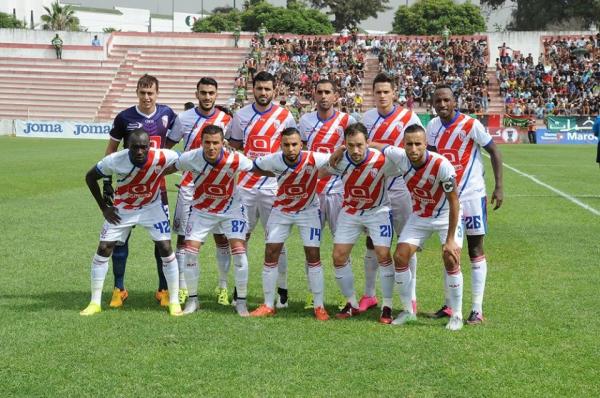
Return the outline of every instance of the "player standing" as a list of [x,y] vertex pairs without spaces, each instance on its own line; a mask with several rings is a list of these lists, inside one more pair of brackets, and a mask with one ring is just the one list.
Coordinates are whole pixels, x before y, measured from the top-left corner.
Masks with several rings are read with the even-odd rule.
[[296,128],[290,127],[281,132],[281,151],[255,159],[255,168],[265,172],[273,173],[277,178],[278,189],[277,196],[267,223],[265,257],[263,272],[263,281],[264,303],[250,314],[256,318],[275,315],[275,288],[277,276],[276,269],[280,253],[293,225],[297,225],[304,244],[308,282],[314,298],[314,312],[316,319],[324,321],[329,318],[324,306],[323,292],[324,288],[323,273],[320,258],[321,224],[319,208],[319,199],[317,195],[318,171],[328,163],[330,155],[322,153],[302,150],[302,142],[300,133]]
[[[105,154],[108,155],[117,151],[122,140],[124,148],[128,147],[129,134],[134,130],[141,128],[148,133],[152,147],[157,148],[164,148],[167,132],[172,126],[176,115],[170,107],[156,103],[159,90],[159,83],[157,78],[146,74],[139,79],[137,83],[136,93],[138,98],[138,105],[129,108],[119,113],[114,120]],[[128,293],[124,286],[124,278],[128,252],[128,244],[129,234],[124,241],[117,243],[112,254],[114,281],[115,285],[109,307],[117,308],[122,306],[124,300],[128,298]],[[159,280],[159,285],[155,296],[162,306],[167,306],[169,302],[166,279],[162,272],[163,268],[159,251],[156,247],[154,252]],[[105,200],[110,201],[113,193],[112,178],[106,177],[103,188]],[[161,186],[161,200],[166,212],[168,213],[168,200],[164,179]]]
[[[167,149],[184,139],[184,152],[201,147],[202,143],[202,132],[208,125],[215,125],[220,127],[225,131],[231,121],[231,116],[214,106],[218,93],[218,84],[216,80],[204,76],[197,82],[195,95],[198,100],[198,106],[181,113],[175,120],[173,127],[167,136]],[[176,254],[180,268],[180,291],[187,288],[184,277],[185,251],[185,237],[187,221],[190,214],[190,207],[193,199],[194,189],[193,177],[191,172],[185,172],[181,179],[173,223],[173,231],[178,234]],[[216,255],[219,272],[219,284],[216,291],[218,304],[229,305],[227,279],[230,266],[230,257],[229,242],[223,234],[213,234],[216,246]]]
[[[370,142],[392,145],[396,147],[403,147],[403,138],[405,129],[411,125],[422,125],[416,113],[393,103],[396,96],[395,80],[384,73],[380,73],[374,78],[372,87],[376,102],[376,107],[365,112],[362,121],[369,133]],[[390,198],[394,231],[399,236],[403,227],[411,213],[411,198],[403,179],[399,177],[388,178],[387,184],[388,194]],[[375,287],[378,265],[373,249],[373,242],[367,236],[367,251],[365,257],[365,292],[359,303],[359,310],[363,312],[377,305],[377,299],[375,293]],[[411,287],[413,307],[416,313],[416,274],[417,258],[415,253],[410,260],[410,266],[413,278]]]
[[[334,108],[338,98],[338,89],[333,81],[323,79],[317,82],[313,95],[313,99],[316,104],[316,111],[305,114],[299,120],[299,130],[308,150],[313,152],[330,153],[343,144],[344,138],[344,131],[348,125],[356,123],[356,120],[346,113],[338,111]],[[342,207],[343,197],[343,186],[340,178],[336,176],[329,176],[319,180],[317,187],[321,213],[321,231],[327,223],[333,235],[335,235],[337,217]],[[310,294],[306,302],[306,309],[313,308],[313,298]]]
[[[252,160],[265,155],[276,152],[280,146],[281,131],[288,127],[297,127],[291,114],[286,108],[273,104],[275,78],[270,73],[263,71],[256,74],[253,81],[253,93],[255,102],[244,107],[236,112],[229,127],[227,137],[231,146],[236,149],[243,149],[244,154]],[[248,239],[259,219],[265,230],[267,221],[276,196],[277,186],[275,178],[262,176],[252,173],[241,173],[239,181],[241,198],[248,220]],[[277,306],[280,308],[287,307],[287,268],[288,264],[287,255],[284,247],[278,260],[278,290],[279,296]]]
[[381,283],[383,295],[382,311],[379,321],[388,324],[392,322],[392,308],[394,277],[390,248],[393,233],[390,207],[385,178],[398,173],[381,152],[368,148],[368,133],[364,125],[357,123],[347,127],[344,133],[345,147],[340,147],[332,156],[327,172],[340,177],[344,186],[344,197],[343,206],[337,221],[337,228],[334,238],[333,260],[337,282],[347,301],[346,306],[335,316],[339,319],[345,319],[360,313],[354,289],[354,278],[351,267],[350,254],[355,242],[365,228],[373,240],[374,250],[381,272]]
[[[176,258],[171,247],[169,215],[159,201],[159,192],[164,182],[163,174],[166,168],[175,162],[179,156],[172,150],[152,148],[148,133],[141,129],[136,129],[128,134],[128,148],[107,156],[90,169],[86,175],[86,182],[105,219],[100,238],[99,245],[91,265],[91,303],[79,314],[87,316],[101,312],[101,299],[102,289],[108,268],[108,261],[117,242],[126,240],[134,225],[140,225],[148,230],[160,256],[169,294],[169,313],[175,317],[182,314],[178,298],[178,267]],[[117,177],[114,206],[105,204],[97,180],[113,174]]]
[[[437,86],[433,96],[433,105],[438,115],[427,124],[428,148],[434,150],[447,157],[456,169],[458,193],[463,211],[464,223],[472,272],[472,310],[467,320],[468,324],[478,324],[483,322],[483,298],[487,273],[487,264],[483,245],[484,237],[487,231],[487,203],[483,163],[481,157],[482,148],[489,153],[495,181],[495,188],[492,194],[491,201],[495,210],[501,207],[503,199],[502,158],[499,150],[481,123],[477,120],[456,110],[456,102],[451,88],[447,86]],[[448,291],[446,291],[446,303],[433,317],[446,317],[452,315],[453,308],[449,304]]]
[[411,274],[409,260],[433,233],[437,231],[442,247],[442,256],[445,269],[447,291],[450,305],[455,309],[446,327],[450,330],[459,330],[463,327],[462,308],[463,277],[460,268],[460,255],[463,237],[462,227],[460,223],[460,208],[455,181],[456,173],[451,163],[443,155],[426,151],[427,143],[425,130],[422,126],[414,125],[408,127],[404,133],[404,150],[390,146],[383,148],[383,144],[371,144],[376,148],[382,149],[385,156],[393,162],[402,173],[412,197],[412,211],[398,239],[398,244],[394,253],[395,279],[399,286],[400,296],[404,309],[392,323],[397,326],[416,320],[416,313],[412,305]]
[[202,147],[183,153],[171,171],[175,169],[192,172],[194,189],[191,213],[187,221],[185,241],[185,274],[189,295],[183,314],[191,314],[199,309],[197,294],[200,271],[198,260],[198,253],[205,238],[214,228],[221,228],[229,242],[233,259],[237,294],[236,309],[239,315],[245,317],[249,315],[246,302],[248,275],[248,262],[246,254],[245,242],[247,223],[235,181],[236,176],[243,171],[249,172],[253,166],[253,162],[240,153],[223,149],[224,135],[221,126],[209,125],[202,130]]

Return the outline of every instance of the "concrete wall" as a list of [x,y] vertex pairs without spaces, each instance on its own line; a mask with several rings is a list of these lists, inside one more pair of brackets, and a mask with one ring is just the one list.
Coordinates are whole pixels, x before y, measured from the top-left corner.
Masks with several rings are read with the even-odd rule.
[[57,32],[63,40],[64,45],[78,45],[91,46],[91,42],[94,36],[97,34],[102,43],[106,42],[110,36],[110,34],[89,32],[74,32],[60,31],[58,32],[52,31],[21,29],[0,29],[0,43],[42,44],[49,44]]
[[536,63],[538,58],[543,49],[541,43],[541,36],[549,36],[574,35],[579,36],[583,35],[588,37],[597,33],[596,31],[535,31],[531,32],[527,31],[515,31],[513,32],[497,32],[487,33],[490,47],[490,66],[495,65],[495,59],[499,57],[498,47],[502,46],[503,43],[515,50],[519,51],[526,56],[531,53]]

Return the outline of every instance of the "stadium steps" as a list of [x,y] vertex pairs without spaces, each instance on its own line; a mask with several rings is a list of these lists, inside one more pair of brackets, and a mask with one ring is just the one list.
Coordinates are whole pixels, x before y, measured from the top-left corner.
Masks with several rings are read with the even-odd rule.
[[195,85],[200,78],[206,76],[215,78],[219,84],[219,94],[217,98],[217,103],[226,104],[233,95],[233,85],[238,69],[242,64],[248,52],[248,48],[218,47],[167,46],[134,45],[115,45],[111,52],[111,56],[122,57],[123,61],[120,66],[112,85],[107,91],[95,117],[96,120],[112,120],[118,112],[137,103],[135,92],[138,79],[146,73],[156,76],[159,80],[159,92],[158,102],[170,106],[177,112],[181,110],[184,103],[191,101],[196,103],[195,94]]
[[495,71],[495,67],[488,67],[487,72],[488,82],[489,80],[488,91],[489,99],[488,114],[504,114],[504,102],[500,94],[499,89],[499,83],[496,77]]

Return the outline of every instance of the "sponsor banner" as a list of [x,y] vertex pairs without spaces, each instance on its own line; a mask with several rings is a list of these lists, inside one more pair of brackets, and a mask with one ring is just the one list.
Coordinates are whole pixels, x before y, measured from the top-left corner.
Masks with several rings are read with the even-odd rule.
[[547,129],[552,132],[557,133],[577,132],[586,134],[588,133],[592,133],[592,128],[596,117],[578,116],[548,116],[546,120]]
[[506,114],[504,114],[503,121],[503,126],[508,127],[527,127],[530,117],[526,116],[517,116]]
[[101,139],[108,140],[112,124],[108,123],[79,122],[67,121],[55,121],[15,120],[15,128],[16,136],[21,137],[52,138],[72,138]]
[[495,143],[504,144],[519,144],[527,141],[527,130],[525,129],[513,127],[488,127],[488,131]]
[[538,129],[536,132],[536,144],[541,144],[598,144],[598,138],[594,136],[590,129],[589,131],[578,131],[574,130],[568,131],[552,131],[545,129]]

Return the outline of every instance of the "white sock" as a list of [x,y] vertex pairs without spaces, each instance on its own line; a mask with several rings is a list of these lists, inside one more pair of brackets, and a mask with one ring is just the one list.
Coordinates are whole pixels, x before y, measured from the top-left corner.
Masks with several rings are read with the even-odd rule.
[[323,270],[320,261],[315,263],[311,263],[311,265],[308,269],[308,278],[310,289],[313,295],[314,308],[322,307],[324,304],[324,281]]
[[234,268],[234,274],[237,293],[239,299],[246,299],[247,294],[248,274],[248,262],[246,253],[244,248],[240,250],[232,253]]
[[382,291],[383,298],[382,303],[382,307],[387,307],[392,308],[393,299],[394,283],[394,268],[390,259],[389,263],[379,263],[380,276],[380,280]]
[[408,265],[411,272],[411,300],[416,303],[416,289],[417,267],[417,257],[416,253],[414,253],[409,260],[409,261]]
[[231,255],[229,245],[222,246],[216,246],[216,254],[217,262],[219,273],[219,288],[227,288],[228,277],[228,273],[230,268],[231,260]]
[[395,281],[399,288],[399,292],[400,298],[404,311],[409,311],[407,312],[413,313],[412,301],[411,296],[411,283],[412,277],[411,272],[409,267],[407,269],[399,271],[395,270]]
[[358,308],[358,301],[357,303],[354,287],[354,279],[352,271],[351,265],[348,261],[344,266],[340,267],[335,267],[336,281],[342,293],[347,299],[354,308]]
[[375,296],[376,283],[377,275],[377,271],[379,266],[377,260],[374,250],[370,249],[367,249],[364,259],[365,285],[364,295],[369,297]]
[[108,269],[109,265],[109,257],[105,257],[95,254],[92,261],[91,268],[91,303],[101,305],[101,298],[103,286]]
[[484,255],[476,258],[471,258],[472,276],[472,310],[483,314],[482,308],[487,272],[487,263]]
[[449,293],[450,307],[453,311],[453,315],[457,316],[462,318],[462,308],[463,286],[463,276],[461,271],[459,267],[458,273],[452,274],[447,273],[447,285]]
[[275,298],[275,294],[277,279],[277,263],[269,264],[265,263],[263,267],[262,280],[263,284],[264,302],[269,308],[274,308]]
[[169,293],[169,300],[170,304],[179,304],[179,270],[177,260],[175,254],[171,252],[171,255],[166,257],[161,257],[163,264],[163,272],[166,280]]
[[287,287],[288,267],[288,260],[287,253],[285,245],[284,245],[281,251],[278,261],[278,270],[277,287],[287,290],[288,286]]
[[308,262],[305,261],[305,265],[304,265],[306,277],[307,279],[307,283],[308,291],[311,292],[312,292],[312,289],[310,284],[309,273],[309,267]]
[[186,289],[187,287],[185,279],[185,248],[183,247],[177,247],[175,254],[177,260],[179,272],[179,288],[182,289]]
[[188,293],[189,297],[196,297],[197,295],[200,272],[198,262],[198,250],[194,248],[188,247],[185,254],[185,278],[187,283]]

